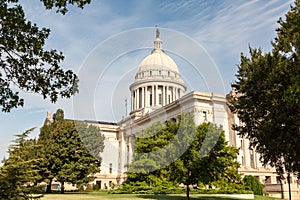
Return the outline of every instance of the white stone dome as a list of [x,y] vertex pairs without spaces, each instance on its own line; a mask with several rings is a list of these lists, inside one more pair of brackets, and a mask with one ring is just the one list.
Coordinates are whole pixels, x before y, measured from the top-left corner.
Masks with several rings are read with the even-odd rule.
[[154,41],[154,48],[151,53],[151,54],[146,57],[142,61],[139,65],[138,71],[136,74],[135,79],[135,83],[147,81],[169,81],[178,83],[184,86],[185,87],[179,71],[177,65],[174,60],[165,53],[162,49],[162,42],[160,38],[159,37],[159,31],[157,28],[157,33],[156,38]]
[[155,71],[164,70],[168,70],[179,73],[179,71],[177,66],[173,59],[166,55],[163,50],[160,49],[156,49],[142,61],[139,66],[138,73],[139,73],[151,70]]
[[157,28],[156,33],[156,38],[154,41],[154,48],[149,56],[143,59],[139,66],[138,72],[136,74],[134,83],[130,84],[131,98],[131,114],[138,113],[145,114],[175,101],[183,96],[186,90],[186,87],[182,79],[176,63],[162,50],[162,42],[159,36],[159,31]]

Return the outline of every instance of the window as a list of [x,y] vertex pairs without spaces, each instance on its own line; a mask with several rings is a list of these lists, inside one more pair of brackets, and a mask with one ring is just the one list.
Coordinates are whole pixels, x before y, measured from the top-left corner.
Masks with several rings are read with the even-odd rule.
[[271,184],[271,176],[265,176],[265,183],[267,184]]
[[254,154],[252,153],[250,153],[250,166],[253,168],[255,168],[254,161]]
[[280,176],[276,176],[276,182],[277,184],[281,184],[281,180]]
[[100,190],[101,188],[101,181],[96,181],[96,186],[97,184]]
[[150,73],[150,76],[152,76],[152,71],[148,72]]
[[159,105],[162,105],[162,94],[159,94]]
[[168,71],[168,76],[170,76],[170,71]]
[[152,100],[152,94],[150,94],[150,98],[149,101],[151,107],[153,103]]
[[171,101],[171,97],[172,96],[168,95],[168,103],[172,102]]
[[112,163],[110,163],[109,166],[109,173],[112,174]]
[[245,160],[243,155],[242,158],[242,166],[245,166]]
[[173,123],[176,123],[177,119],[176,121],[176,118],[172,117],[174,118],[172,118],[169,120]]
[[206,121],[207,119],[207,111],[202,111],[204,120]]
[[159,70],[159,75],[161,75],[161,70]]

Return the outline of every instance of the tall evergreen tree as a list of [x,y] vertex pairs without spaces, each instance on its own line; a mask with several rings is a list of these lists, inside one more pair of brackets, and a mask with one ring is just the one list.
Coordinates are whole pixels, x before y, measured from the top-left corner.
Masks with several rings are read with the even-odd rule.
[[31,194],[36,190],[33,185],[40,179],[37,166],[40,161],[34,155],[37,146],[34,140],[28,140],[27,138],[29,133],[33,131],[33,129],[29,129],[23,133],[18,135],[16,141],[15,139],[14,144],[10,145],[8,152],[9,156],[6,160],[5,158],[4,164],[0,169],[0,199],[9,199],[14,200],[29,199],[29,194]]

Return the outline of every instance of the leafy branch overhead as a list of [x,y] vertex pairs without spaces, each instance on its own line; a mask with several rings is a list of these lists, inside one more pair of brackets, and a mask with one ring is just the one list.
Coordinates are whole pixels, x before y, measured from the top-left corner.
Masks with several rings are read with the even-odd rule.
[[[27,19],[21,4],[16,0],[0,0],[0,89],[0,106],[3,112],[8,112],[12,109],[24,105],[24,100],[20,95],[20,91],[30,92],[39,94],[44,98],[49,98],[52,102],[56,102],[59,97],[68,98],[78,92],[78,77],[70,70],[64,71],[60,65],[64,58],[63,54],[54,49],[48,50],[44,48],[47,39],[50,33],[50,29],[45,28],[41,28]],[[69,0],[57,1],[42,0],[46,9],[57,8],[57,12],[64,14],[68,11],[67,6],[76,4],[80,8],[91,2],[88,0]]]

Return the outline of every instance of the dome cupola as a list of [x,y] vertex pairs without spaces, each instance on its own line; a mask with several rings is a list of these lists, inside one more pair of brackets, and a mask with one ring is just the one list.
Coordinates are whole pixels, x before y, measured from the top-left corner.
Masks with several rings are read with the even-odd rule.
[[156,108],[163,106],[172,102],[181,97],[186,91],[186,87],[182,79],[178,69],[177,65],[172,58],[167,55],[162,48],[162,41],[160,38],[160,33],[159,29],[156,29],[156,37],[154,41],[154,49],[150,52],[152,53],[142,60],[142,61],[139,65],[138,71],[136,74],[134,83],[130,85],[131,96],[131,100],[132,112],[137,111],[143,110],[144,112],[148,112]]

